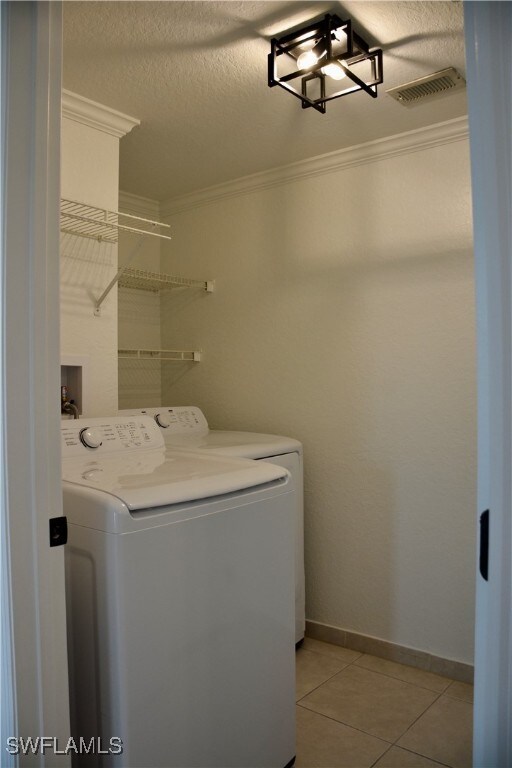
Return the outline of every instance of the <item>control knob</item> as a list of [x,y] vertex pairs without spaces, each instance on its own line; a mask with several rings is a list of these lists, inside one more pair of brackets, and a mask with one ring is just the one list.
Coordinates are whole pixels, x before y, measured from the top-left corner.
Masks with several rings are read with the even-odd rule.
[[79,434],[80,440],[84,446],[90,448],[95,449],[102,445],[101,435],[98,429],[92,428],[82,428]]
[[171,425],[171,420],[169,415],[165,413],[159,413],[155,415],[155,420],[158,425],[162,428],[167,428]]

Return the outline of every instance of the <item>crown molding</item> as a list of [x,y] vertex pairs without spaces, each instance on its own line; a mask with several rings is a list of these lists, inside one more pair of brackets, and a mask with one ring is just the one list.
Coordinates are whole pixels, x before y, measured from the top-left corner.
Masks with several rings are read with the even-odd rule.
[[62,117],[72,120],[119,138],[130,132],[132,128],[140,124],[140,120],[129,116],[67,90],[62,90]]
[[120,211],[143,217],[147,217],[154,220],[160,218],[160,203],[156,200],[140,196],[120,190],[119,193],[119,202],[118,207]]
[[340,150],[244,177],[182,196],[168,199],[162,202],[160,208],[162,218],[193,208],[227,198],[270,188],[297,180],[335,172],[355,166],[375,162],[437,146],[467,139],[469,134],[467,116],[448,121]]

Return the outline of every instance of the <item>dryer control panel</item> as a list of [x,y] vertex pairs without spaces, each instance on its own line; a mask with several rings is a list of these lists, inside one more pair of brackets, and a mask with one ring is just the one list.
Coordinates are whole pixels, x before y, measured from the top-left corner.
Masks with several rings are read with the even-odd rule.
[[137,410],[120,411],[120,413],[132,416],[138,414],[150,416],[157,424],[161,429],[172,435],[192,435],[196,436],[208,433],[209,429],[207,420],[200,408],[196,406],[187,406],[165,407],[154,407]]
[[148,416],[136,416],[132,417],[86,418],[79,420],[61,422],[61,440],[62,458],[68,458],[74,456],[83,456],[93,453],[117,453],[134,450],[164,448],[164,440],[160,429],[152,418]]

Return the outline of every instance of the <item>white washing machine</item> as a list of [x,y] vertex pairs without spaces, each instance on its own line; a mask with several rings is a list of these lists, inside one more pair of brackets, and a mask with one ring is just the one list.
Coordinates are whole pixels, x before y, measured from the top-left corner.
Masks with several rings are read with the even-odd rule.
[[[86,745],[90,752],[77,758],[77,765],[129,768],[282,768],[293,763],[295,751],[294,714],[294,581],[293,516],[295,497],[288,474],[282,467],[246,460],[166,450],[160,429],[150,417],[123,417],[65,421],[61,426],[64,512],[67,517],[66,578],[72,733],[76,743]],[[120,739],[124,750],[118,755]]]
[[290,472],[296,494],[295,527],[295,644],[300,643],[304,639],[305,624],[304,527],[303,492],[303,456],[302,443],[292,438],[274,435],[237,431],[210,430],[206,418],[200,408],[193,406],[181,406],[177,407],[157,407],[119,411],[120,414],[142,414],[152,416],[162,429],[166,445],[184,450],[203,451],[210,453],[228,456],[256,459],[284,467]]

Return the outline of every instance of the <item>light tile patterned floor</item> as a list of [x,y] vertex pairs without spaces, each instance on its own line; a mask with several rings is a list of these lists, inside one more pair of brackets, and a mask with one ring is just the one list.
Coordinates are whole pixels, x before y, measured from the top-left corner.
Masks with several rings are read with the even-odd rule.
[[303,647],[297,651],[297,768],[440,768],[471,768],[472,718],[472,687],[431,673],[311,639],[306,637]]

